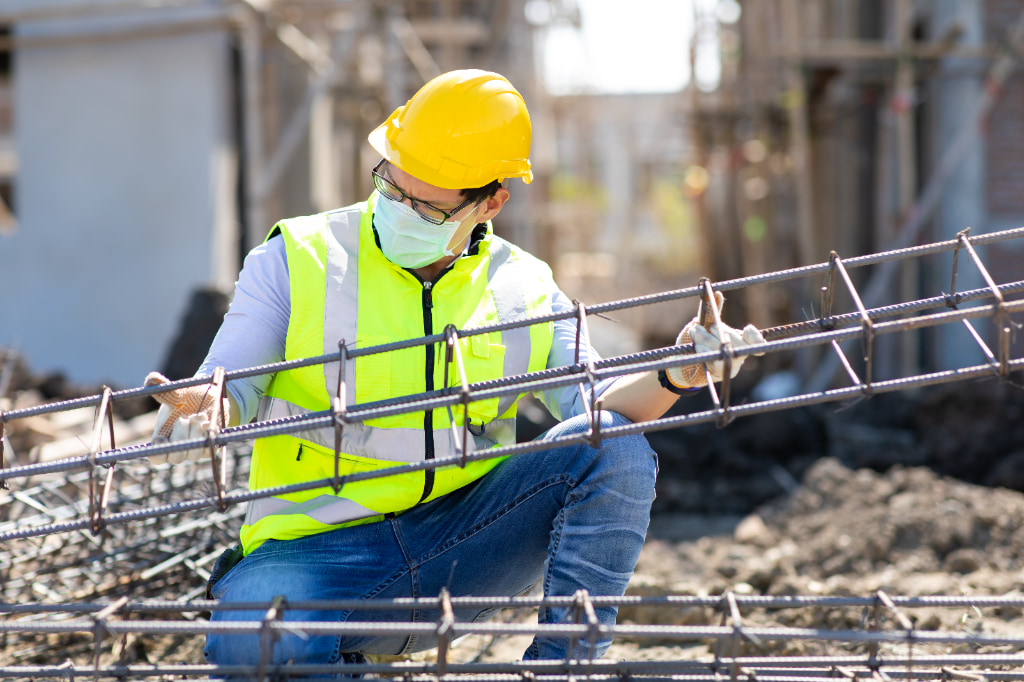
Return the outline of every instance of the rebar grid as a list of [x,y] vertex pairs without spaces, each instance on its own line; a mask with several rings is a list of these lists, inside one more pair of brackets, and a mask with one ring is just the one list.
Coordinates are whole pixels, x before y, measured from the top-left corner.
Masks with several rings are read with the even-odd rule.
[[[211,632],[264,635],[269,644],[277,633],[372,635],[399,632],[437,638],[438,654],[434,660],[382,661],[345,665],[344,673],[435,680],[452,676],[479,679],[539,677],[566,681],[577,675],[612,679],[686,675],[685,679],[764,679],[772,676],[811,679],[831,677],[873,678],[879,675],[910,679],[969,678],[996,680],[1020,679],[1024,658],[1024,633],[1000,634],[931,631],[916,628],[908,613],[917,608],[980,609],[1024,606],[1024,596],[984,597],[899,597],[879,591],[870,597],[765,597],[725,593],[719,596],[591,597],[582,591],[571,597],[449,597],[365,601],[351,600],[231,604],[232,609],[247,608],[275,615],[260,622],[211,623],[198,618],[190,620],[131,620],[132,616],[159,613],[200,615],[223,607],[215,601],[130,601],[125,598],[110,603],[0,605],[0,612],[19,619],[0,622],[0,633],[80,633],[92,639],[98,652],[107,642],[132,635],[205,634]],[[698,655],[681,655],[668,660],[587,660],[486,662],[458,656],[451,647],[459,638],[541,634],[586,639],[607,633],[619,640],[703,649]],[[167,675],[186,677],[232,675],[269,679],[281,674],[294,675],[338,674],[339,667],[327,665],[244,666],[99,664],[98,653],[91,666],[73,664],[2,667],[0,677],[73,677],[77,675],[139,679]],[[697,626],[601,625],[585,616],[595,608],[615,604],[671,609],[702,608],[721,615],[721,624]],[[580,617],[572,624],[460,623],[449,615],[456,606],[486,607],[514,611],[547,606],[576,606]],[[438,614],[434,621],[324,623],[286,620],[288,610],[401,609]],[[757,612],[809,609],[859,611],[859,626],[846,628],[765,626],[749,624]],[[803,642],[827,647],[829,653],[773,654],[780,643]],[[25,621],[25,614],[76,614],[80,617],[62,621]]]
[[[687,679],[739,679],[900,676],[899,666],[915,666],[911,678],[974,676],[989,679],[1019,679],[1001,666],[1021,666],[1023,657],[998,651],[964,657],[915,655],[914,648],[938,646],[1024,650],[1024,637],[917,631],[898,609],[930,605],[956,608],[1021,607],[1014,598],[938,598],[933,604],[877,594],[871,601],[879,625],[878,603],[901,629],[867,631],[753,627],[742,623],[740,608],[869,608],[863,600],[827,601],[834,598],[755,598],[729,594],[712,598],[622,598],[614,603],[675,608],[698,606],[723,610],[721,627],[619,625],[608,631],[619,639],[715,643],[714,661],[565,661],[553,664],[455,662],[445,659],[456,637],[532,634],[557,626],[566,637],[594,637],[596,623],[559,626],[457,623],[445,616],[445,606],[468,599],[446,597],[401,605],[438,611],[438,622],[375,624],[282,623],[283,614],[303,604],[252,604],[270,615],[263,623],[213,625],[200,616],[219,607],[214,601],[81,601],[101,594],[114,565],[148,578],[181,565],[201,575],[234,530],[227,528],[248,500],[329,485],[339,490],[349,482],[625,435],[711,422],[724,426],[737,417],[816,404],[863,399],[874,394],[980,378],[1007,379],[1024,361],[1010,356],[1010,338],[1024,301],[1008,299],[1024,290],[1024,281],[995,283],[974,246],[1023,238],[1024,228],[973,237],[962,233],[954,240],[848,259],[832,254],[826,263],[658,294],[589,306],[578,303],[572,313],[539,317],[364,348],[349,348],[342,340],[338,353],[127,390],[0,413],[0,432],[12,420],[89,406],[98,406],[88,453],[56,461],[4,467],[0,445],[0,485],[23,484],[0,494],[0,573],[4,583],[0,638],[75,633],[91,635],[99,652],[104,637],[163,634],[202,635],[218,627],[251,628],[269,638],[284,628],[312,633],[370,630],[384,626],[438,636],[439,656],[437,663],[378,663],[357,672],[437,680],[445,675],[566,679],[578,674],[594,676],[683,675]],[[339,437],[346,425],[393,414],[431,409],[459,410],[470,401],[578,384],[593,428],[585,435],[541,443],[533,442],[469,452],[466,435],[453,428],[457,457],[404,464],[384,470],[256,490],[243,490],[234,476],[245,467],[239,457],[252,438],[331,427]],[[589,344],[588,315],[696,297],[707,303],[716,292],[825,274],[818,318],[764,330],[765,344],[696,355],[692,346],[673,346],[486,382],[468,383],[460,369],[459,338],[573,317],[577,323],[577,345]],[[427,344],[445,344],[451,383],[447,388],[370,403],[346,405],[340,390],[330,410],[212,431],[210,438],[156,446],[139,444],[117,447],[110,407],[115,401],[208,383],[219,393],[231,379],[322,363],[350,361],[356,357]],[[713,409],[608,429],[599,429],[601,402],[592,398],[598,379],[716,360],[729,364],[742,355],[786,352],[822,346],[839,358],[850,385],[773,400],[730,404],[730,380],[709,388]],[[953,286],[961,252],[981,272],[986,287],[866,309],[849,274],[851,268],[911,259],[953,250]],[[878,336],[946,325],[963,325],[986,359],[983,364],[880,381],[873,378],[874,341]],[[868,648],[867,658],[770,656],[767,660],[735,654],[744,645],[797,639]],[[276,669],[240,670],[207,666],[100,666],[97,652],[91,675],[139,678],[161,675],[276,674]],[[85,671],[69,663],[59,666],[0,666],[0,677],[72,677]],[[212,455],[208,463],[153,468],[146,458],[200,447]],[[166,516],[211,509],[221,512],[169,528],[158,524]],[[997,321],[992,349],[971,323],[984,318]],[[524,598],[492,602],[499,609],[537,608],[543,602]],[[833,314],[835,291],[846,291],[854,310]],[[859,340],[863,354],[851,363],[840,344]],[[907,655],[880,657],[879,648],[898,645],[907,646]],[[128,620],[162,611],[187,620]],[[26,591],[60,606],[24,603]],[[288,668],[289,674],[325,672],[322,667]],[[607,599],[582,595],[572,598],[591,606]],[[352,608],[352,604],[320,604],[318,608]],[[197,597],[202,588],[194,587],[186,597]],[[82,562],[81,546],[91,550]],[[20,576],[30,566],[36,574]]]
[[[144,594],[157,595],[163,575],[186,569],[203,580],[223,546],[234,542],[235,525],[245,510],[235,506],[224,513],[214,513],[195,518],[181,518],[170,524],[154,518],[143,522],[104,527],[101,533],[93,533],[90,526],[69,534],[53,534],[32,538],[27,543],[7,543],[0,547],[0,599],[12,603],[32,598],[60,601],[93,597],[130,584]],[[56,519],[75,518],[88,514],[88,473],[77,472],[60,479],[45,480],[24,489],[11,491],[2,499],[0,531],[45,525]],[[111,510],[136,507],[141,504],[168,503],[194,496],[197,491],[209,486],[209,470],[193,462],[181,466],[153,465],[144,460],[120,467],[113,473],[116,493],[107,501]],[[232,467],[234,485],[245,480],[249,460],[233,448]],[[203,585],[195,585],[187,594],[192,597],[203,595]],[[181,596],[180,592],[168,592],[168,596]]]

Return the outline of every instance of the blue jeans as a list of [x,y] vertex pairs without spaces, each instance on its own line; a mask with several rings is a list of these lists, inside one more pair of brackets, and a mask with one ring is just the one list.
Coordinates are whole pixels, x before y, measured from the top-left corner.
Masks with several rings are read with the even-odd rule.
[[[288,601],[330,599],[383,599],[437,596],[444,586],[455,596],[509,596],[523,594],[541,579],[545,596],[571,596],[581,588],[593,595],[622,595],[633,572],[646,536],[657,468],[656,456],[642,434],[605,439],[600,448],[577,444],[509,457],[476,483],[389,519],[291,540],[266,542],[230,570],[213,588],[213,596],[222,602],[267,601],[282,594]],[[370,636],[304,636],[287,633],[276,640],[271,658],[274,663],[337,663],[353,653],[397,655],[434,648],[436,637],[419,638],[405,634]],[[437,611],[286,611],[286,620],[386,622],[432,622],[438,619]],[[220,664],[256,664],[261,656],[258,636],[210,634],[204,652],[208,661]],[[525,652],[525,659],[565,659],[569,640],[538,636]],[[563,422],[541,437],[548,439],[588,430],[585,416]],[[540,612],[540,623],[574,622],[572,608],[547,608]],[[213,611],[213,621],[261,620],[262,611]],[[593,648],[581,641],[572,657],[598,657],[611,645],[608,637]],[[458,622],[474,622],[488,617],[489,612],[469,609],[454,613]],[[603,412],[602,428],[630,423],[619,414]],[[614,625],[616,608],[596,609],[601,624]]]

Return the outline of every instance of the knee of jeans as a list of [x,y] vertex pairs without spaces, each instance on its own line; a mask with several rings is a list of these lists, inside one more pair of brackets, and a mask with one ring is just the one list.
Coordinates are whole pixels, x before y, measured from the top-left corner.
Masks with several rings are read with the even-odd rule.
[[611,427],[627,425],[633,423],[632,421],[620,413],[609,410],[601,410],[601,427]]
[[298,631],[294,632],[285,631],[267,641],[259,635],[231,633],[209,633],[202,653],[207,662],[219,665],[244,665],[249,666],[263,664],[279,665],[290,662],[303,663],[329,663],[336,646],[337,637],[332,635],[311,636]]
[[[611,440],[618,441],[619,446],[632,451],[653,452],[646,438],[642,432],[637,432],[628,435],[620,436]],[[601,414],[601,430],[611,428],[632,425],[632,421],[618,412],[604,410]]]
[[[639,454],[647,455],[653,458],[654,452],[642,431],[630,434],[618,436],[605,440],[602,445],[602,449],[609,449],[631,454],[640,459]],[[604,411],[601,414],[601,428],[604,429],[629,425],[634,423],[626,417],[616,412]]]
[[[629,474],[644,486],[653,489],[658,470],[658,461],[657,456],[644,435],[641,432],[607,439],[602,442],[598,461],[615,471],[624,474]],[[623,423],[631,423],[624,417],[614,414],[612,422],[616,425]]]

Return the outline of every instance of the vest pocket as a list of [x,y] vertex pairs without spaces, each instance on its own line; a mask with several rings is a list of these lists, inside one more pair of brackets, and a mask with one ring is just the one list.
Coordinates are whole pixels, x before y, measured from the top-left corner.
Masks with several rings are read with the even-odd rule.
[[[418,502],[423,490],[423,471],[416,471],[344,483],[338,495],[380,513],[400,511],[410,508]],[[334,476],[335,451],[304,442],[302,449],[302,460],[304,465],[309,467],[307,480],[330,478]],[[403,463],[373,459],[340,452],[338,459],[338,474],[342,476],[398,467]]]
[[[502,378],[504,369],[505,345],[489,342],[490,334],[481,334],[459,339],[461,355],[465,370],[467,382],[470,384]],[[468,406],[468,416],[475,431],[479,432],[478,427],[498,417],[499,398],[471,401]],[[454,357],[448,367],[448,387],[461,389],[461,378]],[[458,426],[462,425],[464,408],[460,405],[451,407],[455,422]]]

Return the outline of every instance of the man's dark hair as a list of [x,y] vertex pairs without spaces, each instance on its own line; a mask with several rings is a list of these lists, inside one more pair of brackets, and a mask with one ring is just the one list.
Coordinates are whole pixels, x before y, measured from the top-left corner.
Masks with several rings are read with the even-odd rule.
[[495,180],[482,187],[461,190],[462,197],[469,201],[471,201],[475,204],[490,198],[502,187],[500,180]]

